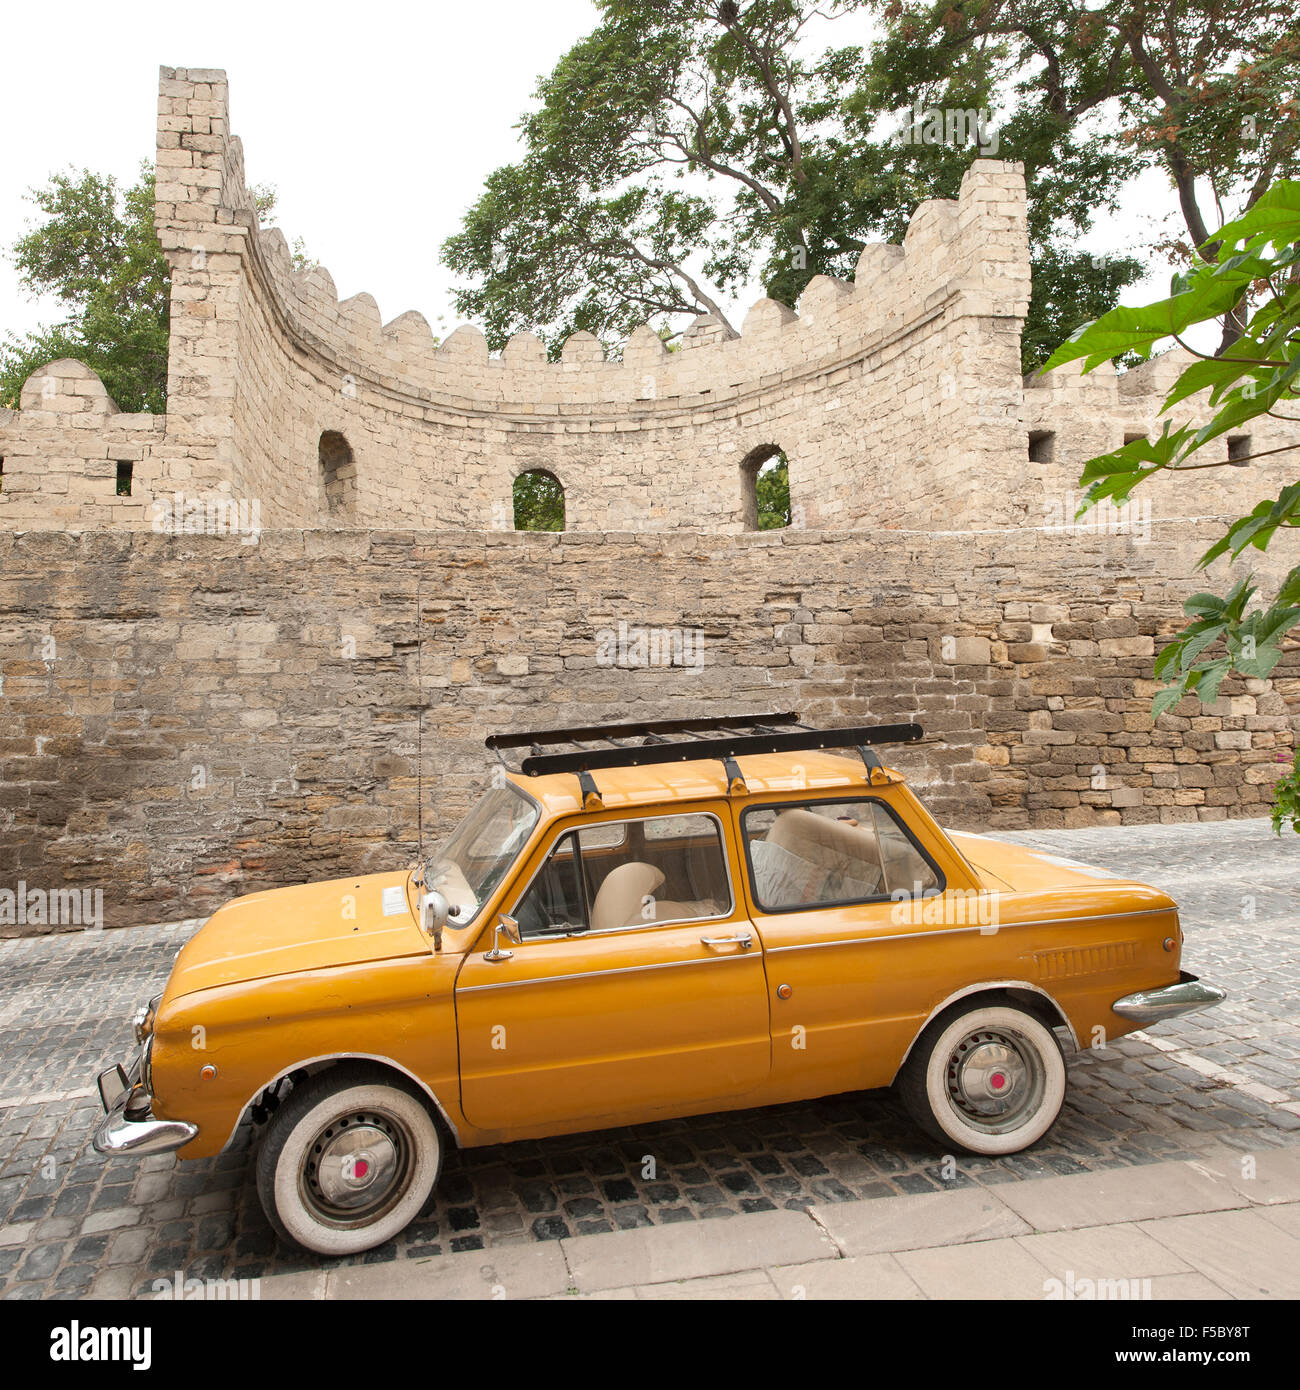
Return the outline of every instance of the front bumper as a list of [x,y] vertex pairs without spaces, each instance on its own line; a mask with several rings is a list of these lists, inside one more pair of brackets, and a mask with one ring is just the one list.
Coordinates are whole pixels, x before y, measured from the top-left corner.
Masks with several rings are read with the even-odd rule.
[[1215,1006],[1226,998],[1226,991],[1202,981],[1187,972],[1180,972],[1180,981],[1174,985],[1133,993],[1116,1000],[1111,1007],[1120,1016],[1144,1025],[1154,1023],[1199,1009]]
[[128,1071],[119,1065],[99,1074],[97,1085],[106,1116],[97,1127],[92,1140],[93,1149],[106,1156],[159,1154],[177,1149],[198,1135],[198,1126],[185,1121],[156,1119],[150,1111],[151,1098],[143,1084],[145,1051],[143,1047]]

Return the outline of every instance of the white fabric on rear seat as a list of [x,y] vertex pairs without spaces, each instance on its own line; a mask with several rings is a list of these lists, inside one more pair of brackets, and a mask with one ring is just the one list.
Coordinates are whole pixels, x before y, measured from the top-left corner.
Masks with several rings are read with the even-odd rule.
[[882,873],[876,831],[817,814],[799,807],[780,812],[763,840],[750,845],[760,901],[768,907],[864,898],[878,894]]

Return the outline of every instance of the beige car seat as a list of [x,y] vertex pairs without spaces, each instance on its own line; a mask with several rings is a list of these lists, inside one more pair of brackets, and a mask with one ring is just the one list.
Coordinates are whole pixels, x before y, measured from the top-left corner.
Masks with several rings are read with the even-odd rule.
[[643,862],[633,861],[618,866],[607,875],[597,892],[591,915],[591,931],[603,931],[655,922],[690,920],[721,915],[723,909],[716,901],[705,899],[694,901],[655,900],[653,895],[664,883],[665,875],[659,868]]
[[618,866],[609,873],[601,884],[592,907],[590,927],[591,931],[604,931],[655,920],[654,913],[646,913],[647,901],[666,879],[661,870],[647,863],[632,861]]

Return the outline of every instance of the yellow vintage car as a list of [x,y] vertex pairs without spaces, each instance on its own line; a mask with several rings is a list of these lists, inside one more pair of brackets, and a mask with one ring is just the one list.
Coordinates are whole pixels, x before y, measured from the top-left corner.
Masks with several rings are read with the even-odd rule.
[[942,1152],[1013,1153],[1040,1139],[1058,1116],[1067,1083],[1062,1047],[1095,1047],[1136,1028],[1223,1000],[1223,992],[1180,970],[1181,934],[1176,905],[1163,891],[979,835],[945,832],[874,748],[921,738],[915,723],[819,731],[780,714],[548,731],[488,739],[502,766],[494,784],[431,855],[407,870],[256,893],[222,906],[178,953],[164,991],[135,1016],[138,1056],[98,1078],[106,1115],[93,1140],[101,1154],[216,1155],[247,1116],[266,1126],[257,1157],[258,1193],[279,1236],[318,1253],[348,1255],[388,1241],[424,1208],[438,1179],[444,1145],[477,1146],[891,1086]]

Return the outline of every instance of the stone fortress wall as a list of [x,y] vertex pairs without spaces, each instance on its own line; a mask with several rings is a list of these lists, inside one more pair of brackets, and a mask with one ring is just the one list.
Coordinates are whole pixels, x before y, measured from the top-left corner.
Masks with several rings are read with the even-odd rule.
[[[1101,529],[1071,526],[1083,461],[1153,427],[1179,353],[1130,372],[1021,379],[1018,347],[1030,289],[1023,177],[1014,165],[976,160],[956,200],[922,204],[902,245],[868,247],[852,284],[818,276],[794,310],[760,299],[733,340],[711,318],[697,321],[676,353],[645,329],[611,362],[591,335],[571,337],[557,363],[527,334],[492,358],[480,332],[462,327],[439,346],[415,312],[385,323],[367,294],[340,303],[324,269],[295,273],[281,233],[257,229],[222,72],[164,68],[159,95],[157,230],[173,272],[167,415],[119,413],[92,371],[72,361],[40,369],[0,427],[0,881],[103,888],[110,923],[191,915],[248,888],[402,864],[416,846],[416,765],[424,774],[426,840],[446,828],[490,775],[483,735],[523,727],[788,707],[830,724],[916,716],[938,741],[893,754],[946,823],[971,829],[1259,816],[1300,732],[1300,660],[1289,656],[1270,681],[1228,681],[1214,706],[1187,699],[1151,726],[1151,660],[1198,580],[1194,560],[1232,517],[1277,488],[1286,463],[1250,462],[1140,488],[1136,510]],[[258,535],[157,535],[159,506],[178,495],[258,503]],[[602,637],[622,625],[695,637],[699,663],[652,668],[602,659]],[[566,532],[549,536],[513,532],[512,482],[537,467],[565,486]],[[752,477],[777,447],[789,457],[794,524],[756,532]],[[1253,425],[1233,457],[1289,443],[1285,424]],[[1286,567],[1279,553],[1254,561],[1265,581]]]
[[[487,785],[495,764],[482,745],[486,734],[606,720],[791,709],[822,725],[918,718],[928,742],[884,750],[944,824],[996,834],[1002,828],[1212,820],[1261,814],[1295,737],[1300,661],[1290,657],[1273,682],[1231,680],[1214,706],[1187,699],[1151,725],[1151,656],[1176,621],[1186,573],[1163,574],[1176,548],[1119,535],[1072,536],[1060,579],[1036,577],[1038,537],[1027,531],[952,539],[883,532],[768,531],[748,535],[268,530],[252,548],[233,538],[126,531],[0,535],[0,886],[65,884],[102,889],[109,924],[191,917],[256,887],[398,867],[415,857],[420,768],[427,848]],[[620,628],[693,634],[675,665],[611,661],[609,635]],[[1209,542],[1213,526],[1192,526],[1187,553]]]

